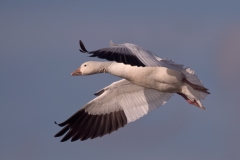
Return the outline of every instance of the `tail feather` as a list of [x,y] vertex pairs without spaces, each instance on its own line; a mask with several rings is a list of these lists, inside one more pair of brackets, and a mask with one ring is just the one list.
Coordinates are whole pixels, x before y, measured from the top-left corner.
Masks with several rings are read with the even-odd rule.
[[204,99],[204,96],[200,93],[204,93],[203,92],[193,89],[191,86],[186,83],[183,83],[182,89],[180,93],[177,93],[180,95],[189,103],[196,106],[201,108],[204,109],[205,109],[202,104],[201,101],[201,99]]
[[182,72],[185,76],[187,80],[193,84],[200,86],[204,87],[203,86],[202,82],[198,79],[198,78],[194,71],[189,68],[184,68],[186,69],[182,70]]
[[183,78],[182,82],[183,80],[183,82],[188,84],[194,89],[205,93],[209,94],[211,93],[207,91],[209,90],[203,86],[200,86],[192,83],[185,78]]
[[181,92],[177,93],[180,95],[189,103],[198,107],[205,109],[202,104],[201,101],[201,100],[205,99],[206,96],[210,93],[207,88],[206,89],[198,78],[197,75],[194,74],[194,71],[189,68],[185,68],[187,69],[182,70],[183,75],[184,73],[185,78],[183,78],[183,84]]

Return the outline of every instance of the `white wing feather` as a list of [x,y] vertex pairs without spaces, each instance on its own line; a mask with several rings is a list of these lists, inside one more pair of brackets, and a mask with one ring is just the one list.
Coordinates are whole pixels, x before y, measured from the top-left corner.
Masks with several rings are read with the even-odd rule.
[[94,115],[107,114],[111,112],[122,110],[123,110],[126,115],[128,123],[136,120],[145,115],[151,111],[166,103],[168,99],[170,99],[172,95],[172,93],[163,93],[152,89],[148,89],[135,85],[128,81],[124,79],[123,80],[117,81],[106,87],[98,93],[102,93],[100,95],[85,105],[84,109],[90,114]]

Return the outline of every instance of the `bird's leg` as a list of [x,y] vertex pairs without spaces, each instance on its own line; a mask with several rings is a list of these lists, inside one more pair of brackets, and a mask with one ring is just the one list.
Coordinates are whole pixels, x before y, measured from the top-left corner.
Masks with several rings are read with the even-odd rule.
[[184,98],[189,104],[196,106],[200,108],[205,109],[204,107],[200,107],[200,106],[194,98],[194,101],[190,100],[187,96],[182,93],[178,93],[180,92],[176,93],[178,94]]

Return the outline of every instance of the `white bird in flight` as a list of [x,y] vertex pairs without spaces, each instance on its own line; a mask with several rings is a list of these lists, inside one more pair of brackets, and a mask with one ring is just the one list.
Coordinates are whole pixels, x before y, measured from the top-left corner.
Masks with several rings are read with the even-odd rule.
[[57,125],[64,127],[54,136],[57,137],[64,135],[61,142],[68,141],[71,137],[71,141],[91,139],[105,135],[117,130],[127,124],[136,120],[162,105],[166,103],[169,98],[175,93],[183,97],[188,103],[196,106],[205,109],[201,102],[209,93],[207,89],[203,85],[198,78],[190,68],[183,68],[183,65],[177,64],[170,60],[160,58],[151,52],[143,48],[133,44],[128,43],[122,44],[115,44],[110,40],[110,47],[88,52],[81,40],[80,41],[81,52],[90,54],[90,57],[96,57],[108,60],[111,62],[103,62],[91,61],[83,63],[78,69],[71,74],[73,76],[88,75],[100,73],[108,73],[123,78],[123,79],[115,82],[99,91],[95,94],[97,97],[89,102],[73,115],[65,121]]

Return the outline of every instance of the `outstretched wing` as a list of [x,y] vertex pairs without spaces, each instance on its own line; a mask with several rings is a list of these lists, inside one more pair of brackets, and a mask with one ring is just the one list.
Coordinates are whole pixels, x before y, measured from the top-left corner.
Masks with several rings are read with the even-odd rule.
[[122,44],[114,44],[111,40],[110,43],[110,47],[106,48],[99,49],[94,51],[87,51],[84,45],[80,39],[79,43],[81,47],[80,52],[91,54],[90,58],[91,57],[97,57],[103,59],[105,59],[111,61],[115,61],[120,63],[129,64],[133,66],[143,66],[141,67],[148,66],[160,66],[180,71],[183,70],[183,65],[177,64],[171,61],[172,60],[163,59],[157,56],[151,52],[139,46],[132,44],[128,43]]
[[[81,109],[68,119],[62,123],[58,124],[60,126],[64,128],[54,136],[57,137],[64,135],[62,142],[71,139],[71,141],[81,140],[85,140],[89,138],[94,139],[92,138],[100,137],[106,134],[109,134],[114,131],[119,130],[117,129],[126,125],[126,124],[134,121],[145,115],[151,111],[162,105],[166,103],[168,99],[172,97],[172,93],[164,93],[151,89],[144,88],[133,84],[125,79],[115,82],[96,93],[95,94],[97,97],[88,103]],[[65,135],[63,134],[68,133]]]

